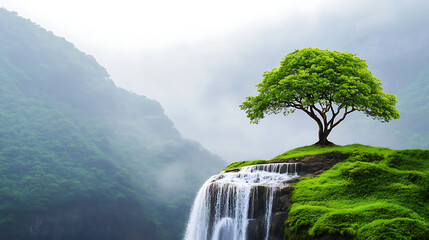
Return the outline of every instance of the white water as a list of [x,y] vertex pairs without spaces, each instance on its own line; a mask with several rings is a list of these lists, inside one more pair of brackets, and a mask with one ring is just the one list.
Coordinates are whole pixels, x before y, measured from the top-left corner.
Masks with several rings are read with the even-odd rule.
[[222,172],[206,181],[199,191],[193,205],[184,240],[247,240],[247,234],[249,219],[249,215],[253,214],[254,209],[249,209],[250,206],[254,206],[254,202],[258,195],[258,189],[265,189],[265,203],[264,201],[265,210],[264,214],[265,224],[264,228],[265,232],[265,240],[269,239],[270,226],[274,195],[276,190],[286,186],[286,181],[297,176],[296,163],[279,163],[275,164],[263,164],[244,167],[234,172]]

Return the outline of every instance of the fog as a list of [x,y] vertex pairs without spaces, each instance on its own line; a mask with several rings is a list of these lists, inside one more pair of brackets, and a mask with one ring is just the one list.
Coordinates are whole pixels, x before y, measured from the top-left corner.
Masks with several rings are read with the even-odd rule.
[[[204,5],[195,1],[186,1],[180,6],[165,1],[155,6],[149,6],[137,1],[125,1],[84,5],[80,0],[74,6],[55,4],[50,1],[40,1],[36,4],[29,1],[5,1],[0,5],[36,22],[72,42],[80,49],[94,56],[107,70],[116,84],[128,90],[159,101],[167,114],[184,137],[199,141],[204,147],[228,161],[271,158],[287,150],[300,146],[309,145],[317,141],[317,125],[304,114],[297,112],[287,117],[271,115],[256,125],[250,123],[245,114],[238,106],[248,96],[257,94],[255,85],[261,81],[263,72],[278,66],[283,56],[295,49],[311,46],[326,49],[352,52],[365,59],[374,75],[381,79],[385,92],[395,94],[406,84],[412,74],[427,65],[429,41],[428,17],[429,4],[424,1],[322,1],[287,1],[270,1],[262,5],[256,2],[239,1],[231,3],[222,1],[215,5]],[[355,121],[362,122],[361,113],[356,113],[333,131],[329,139],[337,144],[359,143],[393,147],[395,142],[382,140],[393,136],[374,136],[366,131],[356,131]],[[382,128],[387,128],[390,123],[362,120],[365,124],[377,124]],[[71,19],[77,19],[74,25]]]

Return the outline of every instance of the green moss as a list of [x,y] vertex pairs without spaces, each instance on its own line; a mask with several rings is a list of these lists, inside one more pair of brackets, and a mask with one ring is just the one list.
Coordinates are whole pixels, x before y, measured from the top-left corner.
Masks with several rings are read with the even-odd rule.
[[393,153],[394,154],[389,155],[388,161],[386,162],[389,167],[396,168],[402,170],[424,169],[428,169],[429,167],[429,161],[424,161],[428,159],[429,159],[429,151],[423,151],[419,149],[408,149],[404,150],[398,150]]
[[413,211],[395,204],[384,202],[374,202],[376,203],[361,205],[353,208],[339,209],[334,209],[320,216],[308,232],[309,236],[318,236],[327,233],[333,234],[338,233],[342,235],[348,235],[352,236],[357,235],[359,228],[378,219],[388,219],[398,217],[416,219],[420,219],[420,216]]
[[307,231],[297,231],[303,229],[309,230],[311,226],[315,224],[317,217],[326,213],[330,212],[329,208],[322,206],[302,205],[296,204],[291,207],[286,224],[290,226],[285,233],[291,237],[289,238],[296,239],[305,239],[307,236]]
[[427,222],[415,219],[403,218],[393,218],[395,219],[383,220],[376,220],[368,224],[364,227],[359,230],[357,240],[388,240],[392,239],[401,240],[424,239],[428,239],[429,235],[429,226]]
[[361,146],[345,161],[337,164],[329,170],[315,177],[304,177],[295,185],[292,195],[289,217],[286,223],[286,234],[291,239],[305,239],[311,236],[347,236],[359,239],[429,239],[429,150],[394,150]]

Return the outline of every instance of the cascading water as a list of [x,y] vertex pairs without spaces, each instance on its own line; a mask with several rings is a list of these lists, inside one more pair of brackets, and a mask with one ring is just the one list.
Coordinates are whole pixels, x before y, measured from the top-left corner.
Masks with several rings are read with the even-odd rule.
[[262,195],[264,198],[262,203],[264,212],[263,214],[265,226],[263,235],[265,240],[269,240],[273,200],[276,190],[281,188],[287,186],[286,181],[298,176],[296,169],[297,167],[296,163],[277,163],[273,164],[266,164],[254,165],[240,168],[236,171],[222,172],[206,181],[199,191],[193,205],[184,240],[248,240],[248,224],[252,217],[256,215],[257,210],[252,207],[259,203],[258,196]]

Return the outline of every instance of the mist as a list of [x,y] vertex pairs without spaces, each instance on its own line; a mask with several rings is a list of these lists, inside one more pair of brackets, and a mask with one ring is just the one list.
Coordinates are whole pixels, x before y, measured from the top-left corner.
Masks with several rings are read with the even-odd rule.
[[[370,5],[366,2],[350,4],[331,1],[310,16],[299,11],[292,11],[274,24],[260,24],[244,27],[224,38],[215,38],[202,42],[180,45],[161,50],[145,51],[132,54],[116,55],[105,52],[97,54],[100,62],[107,67],[116,84],[159,101],[180,132],[186,137],[197,140],[210,150],[229,161],[256,159],[267,159],[295,147],[312,144],[317,141],[317,125],[305,115],[298,112],[287,117],[281,116],[270,116],[262,120],[259,125],[250,124],[245,114],[238,106],[248,96],[256,94],[256,84],[262,80],[262,73],[278,66],[284,55],[294,50],[308,46],[355,53],[361,58],[366,59],[370,69],[382,82],[385,92],[396,95],[412,76],[426,65],[429,56],[427,52],[429,32],[425,26],[429,21],[425,15],[429,5],[420,1],[416,5],[401,3],[395,4],[385,1]],[[401,147],[393,141],[384,141],[394,136],[384,135],[377,136],[367,131],[354,131],[358,125],[364,129],[368,126],[388,130],[390,123],[382,123],[369,119],[359,113],[354,113],[332,132],[330,140],[337,144],[361,143],[389,147]]]
[[[313,144],[318,140],[316,123],[303,112],[298,111],[285,117],[281,114],[268,116],[257,125],[251,123],[239,106],[247,96],[254,96],[264,72],[277,67],[284,56],[294,50],[309,47],[351,52],[366,60],[372,73],[383,82],[384,92],[397,95],[400,118],[384,124],[359,112],[350,115],[329,135],[329,141],[342,145],[354,143],[395,148],[429,148],[429,83],[429,16],[429,3],[422,1],[307,1],[219,1],[212,3],[193,0],[173,1],[105,1],[3,0],[0,4],[0,102],[0,160],[2,220],[0,224],[1,239],[49,238],[72,239],[179,239],[184,232],[193,198],[201,185],[231,162],[246,160],[270,159],[290,149]],[[429,176],[423,162],[427,157],[426,150],[414,149],[399,151],[356,145],[343,148],[335,146],[331,150],[346,149],[347,153],[334,153],[316,174],[343,160],[345,165],[319,177],[327,177],[330,181],[319,181],[304,199],[306,203],[320,189],[332,189],[326,196],[334,196],[335,203],[317,199],[317,213],[323,201],[329,206],[324,214],[338,214],[330,207],[339,203],[336,199],[346,199],[352,213],[360,214],[356,207],[364,211],[391,209],[396,200],[399,205],[395,209],[423,216],[427,189],[424,176]],[[280,191],[288,195],[281,198],[280,214],[287,217],[292,191]],[[288,153],[279,157],[286,165],[295,164],[294,176],[302,174],[297,171],[298,164]],[[275,195],[261,192],[255,199],[267,198],[265,206],[273,205]],[[406,230],[415,226],[428,227],[420,219],[411,219],[416,225],[405,224]],[[325,162],[325,155],[316,155],[310,161]],[[299,149],[304,155],[313,154],[312,147]],[[277,220],[278,229],[283,229],[285,220]],[[268,213],[257,218],[268,223]],[[228,167],[235,168],[250,162],[240,162]],[[365,207],[368,197],[376,201]],[[358,172],[354,180],[347,172]],[[385,196],[392,196],[387,206]],[[256,165],[268,161],[251,161]],[[372,222],[356,230],[366,229]],[[400,215],[392,215],[394,221]]]
[[[166,43],[167,39],[151,45],[146,41],[138,42],[139,38],[120,31],[116,33],[119,37],[136,39],[122,42],[123,49],[108,46],[108,38],[98,46],[78,33],[63,32],[67,39],[74,39],[78,47],[95,56],[98,62],[106,68],[112,79],[119,86],[160,102],[166,113],[183,136],[197,141],[212,152],[222,157],[228,162],[253,159],[268,159],[296,147],[313,144],[317,141],[317,125],[304,114],[297,112],[289,116],[269,116],[257,125],[250,123],[245,114],[238,106],[244,101],[245,97],[256,94],[256,84],[261,81],[263,72],[277,67],[284,56],[295,49],[311,46],[326,49],[351,52],[366,60],[372,73],[381,80],[385,93],[396,94],[411,81],[412,77],[427,66],[429,36],[427,15],[429,4],[423,1],[331,1],[318,4],[314,1],[295,3],[290,1],[285,5],[279,5],[271,17],[265,5],[260,17],[246,21],[236,21],[240,16],[247,17],[258,12],[231,6],[237,16],[231,20],[232,27],[207,24],[217,20],[224,22],[220,8],[215,9],[218,13],[209,16],[210,21],[199,15],[193,15],[192,21],[188,19],[180,29],[192,28],[199,24],[199,16],[209,30],[199,37],[186,38],[187,31],[177,32],[179,40]],[[394,141],[388,130],[393,123],[382,123],[366,118],[362,113],[354,113],[332,132],[330,140],[337,144],[361,143],[389,147],[404,147]],[[121,28],[129,31],[143,31],[131,23]],[[371,133],[374,128],[384,130],[379,133]],[[195,4],[193,11],[199,11],[202,7]],[[148,34],[147,39],[160,37]],[[214,30],[223,26],[225,31]],[[275,9],[277,5],[273,2],[271,8]],[[131,1],[126,4],[136,4]],[[252,4],[252,9],[258,5]],[[113,26],[112,31],[118,28]]]

